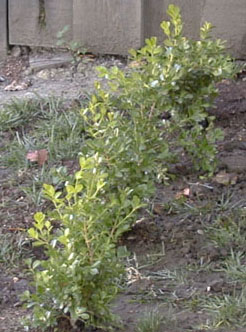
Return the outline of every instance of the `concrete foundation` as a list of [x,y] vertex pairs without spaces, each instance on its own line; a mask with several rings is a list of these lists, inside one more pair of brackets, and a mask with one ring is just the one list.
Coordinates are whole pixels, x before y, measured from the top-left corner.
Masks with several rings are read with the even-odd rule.
[[1,0],[0,3],[0,61],[5,59],[5,58],[7,54],[7,13],[7,0]]
[[73,13],[73,18],[74,22],[73,29],[74,33],[73,35],[75,40],[79,42],[91,51],[96,53],[119,54],[127,54],[130,48],[138,48],[142,46],[143,42],[143,15],[142,0],[74,0]]

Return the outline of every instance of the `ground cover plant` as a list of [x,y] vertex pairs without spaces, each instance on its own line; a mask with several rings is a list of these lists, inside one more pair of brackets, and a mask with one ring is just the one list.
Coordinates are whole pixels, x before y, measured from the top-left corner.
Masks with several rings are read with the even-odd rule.
[[[235,174],[220,163],[226,150],[231,152],[230,138],[238,135],[238,146],[243,147],[244,131],[235,125],[243,123],[243,97],[233,94],[241,113],[235,119],[230,100],[218,107],[223,115],[209,107],[219,87],[225,100],[231,96],[227,89],[233,89],[234,83],[226,79],[219,86],[215,83],[235,72],[230,58],[223,57],[223,45],[206,37],[201,43],[185,40],[181,34],[179,10],[172,6],[168,9],[172,24],[163,23],[163,29],[174,33],[161,48],[152,38],[139,52],[132,51],[133,58],[126,70],[99,68],[100,75],[109,78],[107,90],[97,84],[95,94],[80,106],[72,107],[54,99],[25,101],[16,101],[5,108],[6,112],[0,114],[9,120],[0,121],[2,128],[1,134],[5,144],[1,149],[1,171],[12,170],[2,177],[1,230],[6,233],[0,235],[0,284],[2,291],[0,298],[0,328],[4,324],[5,329],[23,331],[19,325],[12,326],[11,321],[15,322],[14,311],[24,317],[28,330],[91,331],[93,325],[95,330],[152,331],[232,330],[240,331],[239,326],[245,325],[245,265],[245,196],[243,174]],[[215,115],[224,121],[216,123],[224,129],[225,139],[217,144],[213,141],[222,134],[215,129]],[[35,151],[47,150],[49,158],[39,165]],[[120,325],[114,314],[119,314],[125,325],[117,329]],[[209,48],[201,60],[202,52],[198,45]],[[235,83],[237,94],[243,84],[242,80]],[[215,151],[219,153],[219,171],[216,167]],[[21,311],[20,306],[24,300],[28,311]],[[183,132],[194,139],[185,142]],[[219,77],[216,69],[217,65],[223,66]],[[23,272],[23,263],[27,256],[27,269]],[[25,230],[30,224],[29,237],[25,236]],[[9,309],[9,322],[3,323]],[[240,149],[233,161],[241,158]],[[32,152],[32,161],[26,157],[28,152]],[[25,288],[24,298],[17,297]],[[11,303],[14,309],[10,310],[6,305]],[[125,245],[130,252],[126,258]],[[208,178],[215,171],[217,176]],[[25,279],[30,280],[29,288]],[[193,84],[198,86],[193,92]]]

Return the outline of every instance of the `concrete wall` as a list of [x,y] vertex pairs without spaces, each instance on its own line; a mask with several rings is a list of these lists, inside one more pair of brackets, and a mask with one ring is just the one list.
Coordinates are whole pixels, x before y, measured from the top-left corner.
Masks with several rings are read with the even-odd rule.
[[0,61],[5,59],[7,52],[7,0],[1,0],[0,3]]
[[97,53],[120,54],[127,54],[130,48],[138,48],[142,46],[143,42],[143,15],[142,0],[74,0],[73,13],[73,17],[74,23],[73,28],[74,33],[73,35],[75,40],[79,40],[83,45],[91,51]]
[[72,15],[73,5],[73,0],[44,0],[45,11],[40,10],[40,0],[9,0],[9,40],[10,44],[17,45],[40,46],[55,46],[57,42],[57,33],[63,29],[67,24],[71,27],[70,31],[65,35],[70,41],[72,38],[72,33],[73,19]]
[[[200,25],[206,20],[216,26],[213,33],[216,37],[227,40],[232,54],[238,58],[246,58],[246,0],[8,0],[9,4],[9,38],[10,44],[37,46],[55,46],[57,41],[56,34],[66,25],[71,25],[71,29],[68,36],[69,40],[73,39],[79,42],[89,50],[96,53],[126,54],[129,48],[139,48],[144,43],[144,38],[152,36],[158,36],[160,40],[164,38],[160,27],[161,20],[167,19],[166,10],[170,2],[176,4],[181,8],[184,24],[184,31],[187,36],[193,38],[198,38]],[[44,1],[46,16],[46,26],[41,26],[39,20],[40,11],[39,6],[40,2]],[[0,0],[1,7],[7,1]]]

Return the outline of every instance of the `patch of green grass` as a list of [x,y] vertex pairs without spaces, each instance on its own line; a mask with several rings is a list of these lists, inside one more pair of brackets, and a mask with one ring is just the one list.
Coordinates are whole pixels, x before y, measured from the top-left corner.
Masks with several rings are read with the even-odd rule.
[[217,247],[222,248],[227,248],[239,250],[244,248],[246,239],[246,220],[245,211],[238,208],[227,212],[228,214],[217,215],[215,221],[213,225],[208,227],[206,232],[209,238]]
[[[84,140],[84,124],[79,108],[69,110],[65,110],[60,102],[55,103],[54,99],[48,100],[35,100],[24,101],[16,100],[0,113],[0,130],[5,131],[11,131],[11,137],[0,150],[0,161],[3,166],[10,167],[17,169],[27,166],[26,153],[31,150],[47,149],[49,153],[49,161],[53,163],[63,159],[75,158],[81,150]],[[8,116],[9,120],[4,119]]]
[[206,324],[206,328],[210,328],[229,327],[246,327],[246,294],[245,289],[239,294],[227,295],[210,297],[205,303],[203,307],[207,312],[211,313],[212,317]]
[[26,257],[29,252],[29,247],[30,241],[31,240],[26,238],[25,234],[12,234],[6,233],[8,234],[0,234],[0,263],[4,265],[4,266],[8,268],[12,268],[17,266],[20,265],[24,257]]
[[240,251],[235,253],[232,249],[231,251],[231,256],[227,258],[222,269],[222,271],[224,271],[228,277],[232,282],[239,282],[245,285],[246,281],[246,257],[245,252],[240,252]]
[[164,322],[164,318],[163,316],[158,309],[153,309],[148,312],[145,312],[143,316],[140,318],[135,330],[137,332],[161,332],[162,330],[162,323]]
[[84,123],[78,108],[73,110],[63,111],[56,115],[48,121],[43,120],[38,123],[33,131],[33,135],[37,138],[37,140],[43,144],[49,152],[49,159],[58,161],[57,160],[73,158],[77,156],[81,149],[84,144]]
[[29,137],[24,134],[21,138],[17,131],[15,135],[12,140],[5,144],[4,149],[0,154],[0,161],[1,165],[5,167],[9,167],[14,170],[18,170],[29,167],[28,166],[28,161],[26,158],[27,151],[32,150],[35,146],[34,142],[31,141],[31,137]]
[[34,121],[37,121],[38,119],[46,117],[46,108],[48,101],[45,101],[38,98],[32,99],[19,99],[15,98],[17,99],[12,99],[12,101],[4,106],[0,113],[0,129],[3,131],[14,130],[19,129],[30,124]]
[[152,280],[152,279],[157,281],[161,280],[165,280],[166,282],[174,284],[178,284],[180,285],[185,283],[186,281],[187,283],[187,272],[184,270],[175,270],[163,269],[165,270],[153,271],[147,274],[148,278]]
[[[25,100],[14,99],[10,104],[5,105],[4,109],[0,113],[0,128],[3,143],[0,147],[0,162],[1,166],[11,169],[13,179],[20,172],[26,174],[24,183],[20,185],[29,202],[38,206],[42,205],[43,201],[41,192],[43,183],[48,183],[56,185],[61,183],[60,174],[54,170],[61,165],[64,160],[72,160],[76,159],[84,143],[84,122],[80,114],[80,109],[79,105],[68,109],[62,101],[56,98]],[[48,160],[41,168],[35,163],[30,162],[26,157],[27,152],[41,149],[46,149],[48,152]],[[65,178],[69,174],[63,172],[62,179],[65,183]]]

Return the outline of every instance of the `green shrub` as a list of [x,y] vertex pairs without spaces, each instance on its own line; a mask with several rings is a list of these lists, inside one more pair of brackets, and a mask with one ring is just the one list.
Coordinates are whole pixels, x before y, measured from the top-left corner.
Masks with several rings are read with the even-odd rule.
[[[172,22],[162,22],[162,27],[167,37],[163,45],[157,45],[156,37],[146,40],[146,44],[140,51],[131,51],[133,60],[132,69],[125,73],[116,67],[109,70],[103,67],[99,68],[100,75],[108,78],[108,90],[103,90],[98,82],[96,92],[86,109],[81,111],[84,120],[87,140],[80,161],[81,170],[74,175],[74,181],[66,185],[66,193],[56,192],[52,186],[46,184],[44,192],[54,204],[55,208],[47,219],[42,213],[36,214],[34,228],[29,229],[29,234],[34,240],[34,244],[44,246],[47,260],[30,262],[30,269],[33,273],[35,293],[26,292],[24,296],[28,307],[32,307],[33,311],[28,324],[44,329],[57,323],[57,318],[65,316],[74,326],[77,321],[96,326],[101,326],[114,321],[109,309],[109,304],[117,292],[117,280],[121,275],[123,270],[117,256],[116,244],[119,237],[131,227],[136,217],[136,211],[142,206],[142,202],[154,193],[156,179],[165,180],[169,164],[176,158],[181,158],[184,152],[192,158],[195,168],[212,173],[215,166],[215,140],[221,136],[220,132],[213,128],[213,118],[209,116],[206,111],[210,107],[217,92],[215,83],[233,74],[234,67],[229,57],[224,56],[224,46],[219,40],[212,41],[209,37],[210,26],[207,22],[201,29],[201,41],[190,41],[182,36],[182,23],[178,8],[170,4],[168,11]],[[52,220],[60,221],[59,229],[52,228]],[[208,125],[205,129],[201,123],[208,120]]]
[[[117,281],[123,272],[122,266],[117,257],[117,251],[115,245],[119,236],[129,228],[130,220],[136,211],[141,205],[138,198],[128,199],[130,189],[126,188],[117,196],[112,193],[106,196],[104,190],[108,176],[101,171],[100,165],[102,160],[97,156],[86,159],[81,157],[80,162],[81,170],[75,174],[75,184],[66,186],[66,195],[55,191],[52,185],[45,185],[44,193],[54,204],[55,208],[49,219],[41,212],[35,214],[34,228],[30,228],[28,232],[30,237],[34,239],[34,245],[44,247],[47,260],[29,262],[30,268],[34,275],[35,293],[25,292],[23,299],[28,301],[27,307],[33,308],[33,313],[26,322],[34,327],[45,328],[56,325],[58,318],[65,317],[70,320],[72,326],[79,321],[96,326],[101,326],[114,320],[113,316],[109,310],[109,304],[117,292]],[[52,220],[59,220],[60,224],[59,229],[53,229]]]
[[[100,75],[109,79],[110,93],[107,93],[106,102],[102,97],[103,93],[100,87],[97,96],[93,99],[89,110],[92,115],[96,112],[95,116],[91,116],[92,126],[96,126],[95,131],[92,136],[98,140],[102,139],[105,131],[101,131],[101,123],[108,121],[109,127],[113,127],[111,136],[107,131],[102,144],[104,149],[110,149],[113,131],[117,128],[123,140],[127,128],[135,142],[135,146],[131,144],[131,151],[134,147],[140,161],[144,151],[145,156],[143,164],[149,164],[152,170],[156,164],[168,162],[170,157],[167,153],[169,149],[176,158],[181,158],[180,146],[192,158],[194,167],[210,173],[214,171],[216,150],[214,142],[222,137],[221,130],[214,129],[213,122],[214,118],[208,115],[207,111],[212,105],[217,92],[216,83],[223,79],[232,77],[235,72],[235,67],[229,56],[224,55],[224,43],[219,40],[210,40],[209,35],[212,26],[206,22],[201,29],[201,41],[189,40],[182,36],[182,23],[180,13],[177,7],[170,5],[167,12],[171,18],[171,22],[162,22],[161,26],[167,38],[162,45],[158,45],[155,37],[146,40],[146,44],[140,51],[132,50],[131,52],[134,68],[126,73],[115,67],[109,70],[103,67],[99,68]],[[126,160],[131,152],[128,151],[125,155]],[[202,127],[207,121],[207,128]],[[109,114],[115,122],[110,121]],[[99,125],[100,131],[96,131]]]

